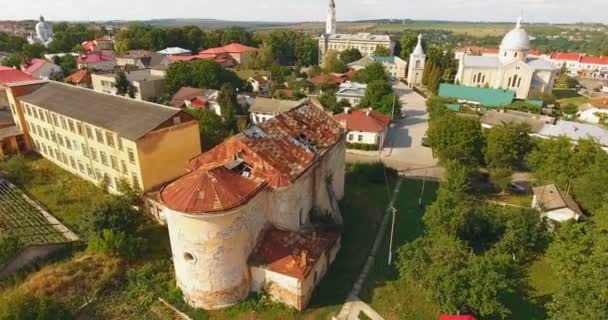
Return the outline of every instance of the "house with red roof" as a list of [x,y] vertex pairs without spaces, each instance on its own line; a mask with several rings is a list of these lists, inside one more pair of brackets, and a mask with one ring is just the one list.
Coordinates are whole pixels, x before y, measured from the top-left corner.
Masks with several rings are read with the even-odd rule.
[[321,228],[313,224],[315,217],[311,212],[324,212],[339,225],[342,221],[338,201],[344,194],[346,130],[327,113],[307,99],[293,108],[228,139],[211,150],[192,159],[185,166],[189,172],[165,186],[155,195],[169,230],[177,285],[183,292],[185,301],[191,306],[208,309],[224,308],[246,299],[250,292],[264,289],[273,299],[300,310],[305,308],[313,294],[314,290],[328,270],[340,247],[341,227]]
[[347,139],[348,146],[352,148],[356,148],[361,145],[374,146],[382,148],[384,144],[390,123],[390,117],[372,109],[352,110],[349,108],[345,108],[345,112],[334,116],[335,120],[341,123],[348,130]]
[[70,84],[81,87],[86,88],[92,89],[93,87],[92,82],[92,78],[91,74],[88,70],[84,69],[81,69],[76,71],[64,79],[64,82]]
[[256,48],[247,46],[237,43],[232,43],[222,47],[210,48],[199,52],[199,55],[204,56],[215,57],[223,55],[228,55],[233,59],[239,64],[247,62],[248,58],[251,57],[253,52],[257,52],[259,50]]
[[83,42],[81,46],[82,46],[84,51],[87,52],[92,52],[106,50],[114,50],[114,43],[112,39],[108,37],[100,37],[93,40]]
[[36,58],[31,60],[24,60],[21,66],[21,70],[26,73],[35,77],[46,80],[50,79],[53,75],[62,73],[62,68],[59,66],[53,63],[43,59]]
[[117,67],[116,54],[114,51],[108,50],[101,51],[96,51],[92,52],[82,55],[77,58],[77,65],[79,69],[85,69],[101,71],[113,71]]
[[474,316],[470,315],[451,315],[443,314],[439,316],[438,320],[477,320]]

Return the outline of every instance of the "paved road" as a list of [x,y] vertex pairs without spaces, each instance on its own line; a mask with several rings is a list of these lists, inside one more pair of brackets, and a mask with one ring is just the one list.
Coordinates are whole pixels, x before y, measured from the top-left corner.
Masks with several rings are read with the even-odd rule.
[[[437,161],[433,158],[432,149],[421,146],[421,141],[428,128],[428,115],[426,112],[425,99],[400,82],[393,83],[394,90],[399,94],[402,105],[402,113],[406,118],[396,120],[389,131],[382,156],[382,161],[389,166],[401,171],[409,171],[415,173],[412,175],[425,175],[425,170],[427,175],[438,177],[442,175],[442,170],[437,168]],[[357,162],[364,162],[377,161],[379,155],[370,156],[358,154],[347,154],[347,160]]]

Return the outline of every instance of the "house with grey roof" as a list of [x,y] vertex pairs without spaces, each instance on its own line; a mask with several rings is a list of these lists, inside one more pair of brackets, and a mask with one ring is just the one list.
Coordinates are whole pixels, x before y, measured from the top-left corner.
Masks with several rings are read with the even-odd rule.
[[251,117],[252,122],[257,125],[275,117],[276,115],[292,110],[303,103],[300,101],[295,101],[274,99],[259,97],[257,97],[253,103],[249,110]]
[[541,216],[559,222],[564,222],[570,220],[578,221],[583,216],[583,212],[574,200],[569,194],[562,192],[554,183],[549,185],[543,186],[533,188],[534,197],[532,203],[532,208],[536,209],[541,212]]
[[337,101],[346,100],[349,102],[351,106],[357,106],[363,98],[367,89],[367,85],[360,83],[347,81],[346,83],[341,84],[336,94]]
[[363,69],[369,65],[373,63],[381,63],[385,69],[387,76],[393,80],[405,78],[407,70],[407,62],[404,60],[396,56],[366,56],[361,59],[351,63],[347,66],[355,71]]
[[538,132],[538,135],[544,138],[552,138],[564,136],[576,143],[578,140],[585,139],[591,139],[597,141],[608,153],[608,130],[602,127],[596,125],[560,120],[555,125],[547,124]]

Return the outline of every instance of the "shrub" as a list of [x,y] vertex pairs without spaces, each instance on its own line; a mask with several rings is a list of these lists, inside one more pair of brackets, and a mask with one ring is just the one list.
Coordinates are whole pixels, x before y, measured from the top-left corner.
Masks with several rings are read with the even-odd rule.
[[53,320],[60,319],[65,320],[72,319],[73,317],[64,305],[49,298],[30,295],[18,290],[14,290],[4,293],[0,298],[0,319],[7,320]]
[[381,183],[385,183],[385,173],[387,177],[397,177],[397,171],[391,168],[386,167],[383,163],[379,162],[374,163],[353,163],[347,165],[347,172],[351,175],[357,177],[357,180]]
[[378,151],[380,146],[376,145],[360,143],[347,143],[347,149],[352,149],[368,151]]
[[32,169],[29,163],[23,155],[16,155],[3,162],[0,162],[0,172],[5,175],[8,180],[16,184],[22,185],[32,179],[33,174]]
[[9,237],[0,237],[0,266],[7,262],[12,257],[18,252],[21,247],[21,245],[17,238]]
[[87,249],[91,252],[105,254],[113,256],[136,257],[145,249],[146,242],[143,238],[127,236],[124,232],[107,229],[105,229],[100,233],[95,233],[90,236]]

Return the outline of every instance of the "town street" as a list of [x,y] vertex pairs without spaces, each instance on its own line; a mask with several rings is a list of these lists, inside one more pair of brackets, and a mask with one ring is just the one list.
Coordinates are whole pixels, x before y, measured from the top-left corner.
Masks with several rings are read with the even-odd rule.
[[[402,172],[408,172],[416,176],[422,176],[426,175],[436,177],[441,177],[441,170],[437,166],[437,162],[433,157],[431,148],[424,147],[421,143],[422,139],[425,135],[428,128],[428,115],[426,111],[425,99],[401,82],[393,82],[394,91],[398,93],[402,104],[402,113],[406,118],[399,118],[392,123],[382,153],[382,161],[387,165]],[[347,160],[353,162],[370,162],[378,160],[378,153],[362,152],[347,152]]]

